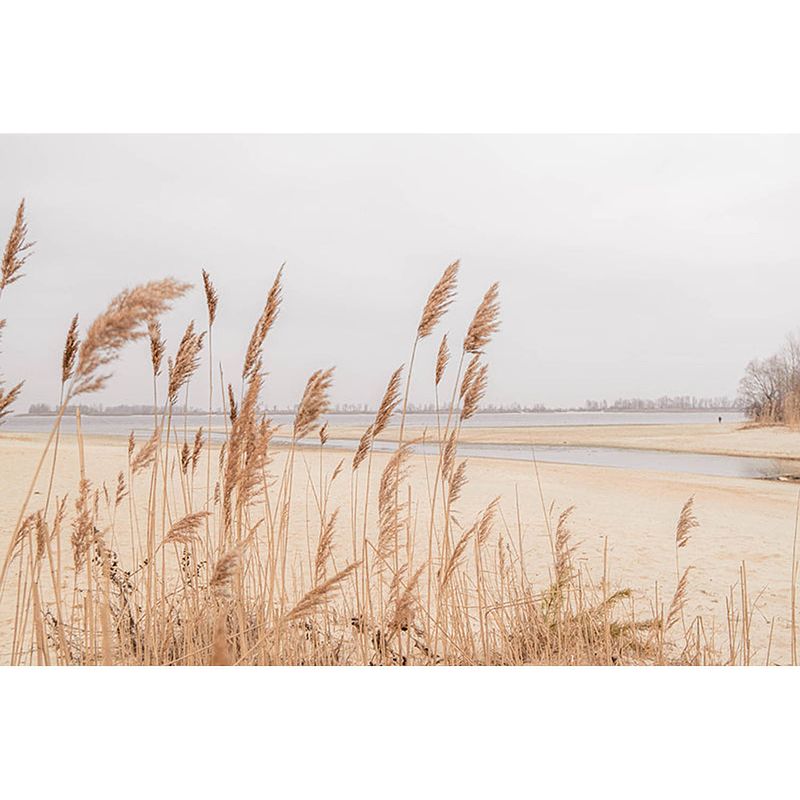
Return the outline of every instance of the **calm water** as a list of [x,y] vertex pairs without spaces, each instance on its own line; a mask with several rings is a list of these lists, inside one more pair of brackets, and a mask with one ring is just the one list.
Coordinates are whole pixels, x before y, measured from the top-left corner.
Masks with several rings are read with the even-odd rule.
[[[720,413],[714,412],[540,412],[528,413],[479,414],[467,421],[463,427],[507,427],[609,425],[715,424]],[[153,419],[151,415],[132,415],[128,416],[82,416],[82,430],[87,433],[127,436],[131,432],[152,431]],[[2,430],[24,432],[48,432],[53,424],[53,416],[19,416],[8,417]],[[328,418],[330,427],[366,427],[375,417],[371,414],[335,414]],[[407,421],[409,426],[435,428],[438,422],[434,414],[409,414]],[[188,415],[188,427],[193,430],[208,423],[208,415]],[[288,430],[293,420],[292,415],[278,414],[271,417],[273,421]],[[737,412],[722,412],[723,422],[744,422],[744,415]],[[64,418],[61,430],[75,432],[75,418]],[[224,422],[222,415],[213,415],[212,426],[222,429]],[[177,416],[177,426],[183,427],[183,415]]]
[[[800,475],[800,462],[761,458],[666,452],[640,449],[566,446],[493,445],[463,444],[458,447],[461,457],[494,458],[528,461],[536,460],[546,462],[745,478],[770,478]],[[504,427],[641,424],[646,425],[715,423],[719,414],[711,412],[648,413],[554,412],[550,413],[481,414],[466,423],[471,427]],[[150,415],[120,417],[85,416],[81,419],[84,433],[127,436],[132,430],[140,437],[152,431],[153,419]],[[2,429],[8,432],[48,432],[53,424],[53,417],[18,416],[9,418]],[[331,415],[329,422],[332,435],[337,427],[365,427],[374,420],[372,415]],[[436,419],[434,415],[410,414],[408,424],[417,427],[436,427]],[[189,415],[188,427],[192,433],[199,426],[207,426],[207,415]],[[292,422],[291,415],[275,415],[272,419],[288,433]],[[330,445],[352,450],[356,443],[348,440],[338,440],[331,436]],[[723,422],[740,422],[745,418],[740,414],[723,412]],[[437,453],[436,445],[417,445],[417,453]],[[63,420],[63,431],[75,432],[75,421],[71,418]],[[378,442],[375,449],[392,450],[394,445],[388,442]],[[213,427],[220,428],[224,425],[222,416],[216,416],[212,420]],[[178,431],[183,429],[183,417],[177,420]]]
[[[677,453],[639,449],[573,446],[460,444],[458,449],[459,457],[476,458],[495,458],[533,462],[534,458],[540,462],[546,462],[653,471],[660,471],[742,478],[776,478],[780,476],[800,477],[800,462],[763,458],[713,455],[689,453]],[[438,452],[436,445],[417,445],[414,450],[421,453],[434,454]],[[375,449],[392,452],[394,445],[388,442],[375,442]],[[346,440],[329,440],[333,444],[351,449],[354,444]]]

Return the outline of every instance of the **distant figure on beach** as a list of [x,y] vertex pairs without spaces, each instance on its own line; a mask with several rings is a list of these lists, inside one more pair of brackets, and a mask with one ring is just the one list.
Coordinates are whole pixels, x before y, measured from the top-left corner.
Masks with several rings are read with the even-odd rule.
[[719,416],[718,418],[718,422],[721,423],[722,423],[722,416]]

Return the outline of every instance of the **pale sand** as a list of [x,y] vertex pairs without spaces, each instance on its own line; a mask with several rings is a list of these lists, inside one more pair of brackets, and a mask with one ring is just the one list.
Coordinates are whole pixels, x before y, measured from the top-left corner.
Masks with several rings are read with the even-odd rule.
[[[800,431],[778,426],[745,427],[740,424],[720,424],[650,425],[620,425],[462,428],[460,442],[477,444],[558,445],[601,447],[634,448],[678,452],[690,452],[721,455],[736,455],[786,459],[800,459]],[[331,428],[331,437],[351,439],[360,437],[364,430],[344,425]],[[436,440],[436,428],[423,429],[412,425],[406,428],[405,439],[423,436]],[[386,430],[382,438],[396,440],[399,430],[396,426]]]
[[[554,501],[557,510],[575,504],[573,531],[583,557],[599,578],[607,539],[612,584],[637,589],[643,616],[657,580],[661,597],[668,603],[676,584],[674,537],[675,524],[683,502],[694,493],[696,514],[701,524],[681,553],[681,566],[691,565],[689,614],[716,618],[717,646],[724,647],[727,641],[725,614],[727,594],[738,581],[741,562],[746,561],[750,598],[758,598],[751,633],[757,648],[753,661],[764,663],[773,617],[775,621],[770,661],[789,661],[791,561],[799,487],[775,482],[542,463],[538,468],[545,507]],[[542,505],[532,463],[474,458],[468,465],[469,482],[459,505],[462,518],[468,521],[495,496],[500,494],[502,515],[513,540],[517,541],[515,490],[518,494],[526,566],[541,581],[548,575],[550,552]],[[27,486],[43,444],[42,435],[0,434],[0,552],[3,556]],[[112,494],[117,472],[126,467],[126,442],[120,438],[85,437],[87,475],[96,485],[105,480]],[[309,541],[316,543],[314,512],[301,459],[298,463],[292,524],[296,534],[296,556],[303,561]],[[76,438],[63,437],[54,493],[74,497],[78,481],[78,456]],[[720,437],[739,442],[753,434],[747,453],[753,454],[774,436],[772,446],[785,456],[796,434],[766,429],[739,432],[721,425]],[[432,457],[414,456],[411,479],[416,497],[422,504],[420,516],[425,518],[426,471],[436,470]],[[0,610],[0,663],[8,649],[13,603],[13,588],[5,593]],[[698,446],[710,446],[716,435],[705,426],[691,426],[691,432],[669,425],[673,442],[697,440]],[[583,430],[584,441],[634,441],[629,430],[607,429]],[[343,506],[343,517],[348,520],[350,485],[347,467],[335,487],[332,503]],[[352,557],[349,523],[342,523],[335,557],[340,566]],[[128,512],[120,513],[117,524],[118,548],[125,559]],[[323,466],[330,471],[342,457],[349,467],[350,454],[328,449]],[[30,510],[42,505],[47,482],[42,476]],[[195,484],[198,498],[204,494],[205,466],[201,464]],[[304,457],[316,476],[318,452],[304,451]],[[374,477],[387,456],[376,453]],[[496,432],[464,431],[470,436],[497,436]],[[513,437],[514,429],[503,429],[500,433]],[[62,532],[67,553],[69,532]],[[143,486],[136,499],[146,496]]]

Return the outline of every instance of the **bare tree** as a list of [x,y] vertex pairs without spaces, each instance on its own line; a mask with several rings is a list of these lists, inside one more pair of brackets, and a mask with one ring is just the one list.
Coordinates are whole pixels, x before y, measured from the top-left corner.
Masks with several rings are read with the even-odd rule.
[[763,422],[780,423],[792,423],[800,420],[800,337],[796,334],[790,334],[779,352],[765,359],[754,359],[747,366],[739,387],[739,400],[744,409],[752,419]]

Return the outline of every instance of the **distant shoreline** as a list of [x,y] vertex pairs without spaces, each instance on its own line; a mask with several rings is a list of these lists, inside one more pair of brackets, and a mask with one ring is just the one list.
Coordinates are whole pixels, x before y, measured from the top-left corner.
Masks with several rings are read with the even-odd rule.
[[[597,410],[581,408],[549,408],[547,409],[522,409],[518,410],[502,409],[480,409],[475,414],[507,415],[538,414],[649,414],[744,414],[743,410],[735,408],[645,408],[641,409],[611,408]],[[82,410],[81,415],[85,417],[118,417],[147,416],[164,413],[162,408],[157,410],[121,412],[93,411]],[[366,409],[364,410],[333,410],[326,412],[326,416],[353,416],[374,415],[377,409]],[[27,412],[14,414],[13,418],[23,418],[56,417],[59,412],[55,411],[31,413]],[[190,416],[210,416],[207,410],[193,409],[186,412],[182,410],[174,412],[173,416],[181,416],[185,413]],[[289,416],[296,414],[296,409],[266,409],[262,413]],[[437,414],[436,409],[429,410],[407,410],[407,416]],[[214,417],[225,417],[228,413],[220,411],[212,411],[210,415]],[[399,416],[401,412],[395,412],[395,416]],[[439,414],[444,409],[439,408]]]

